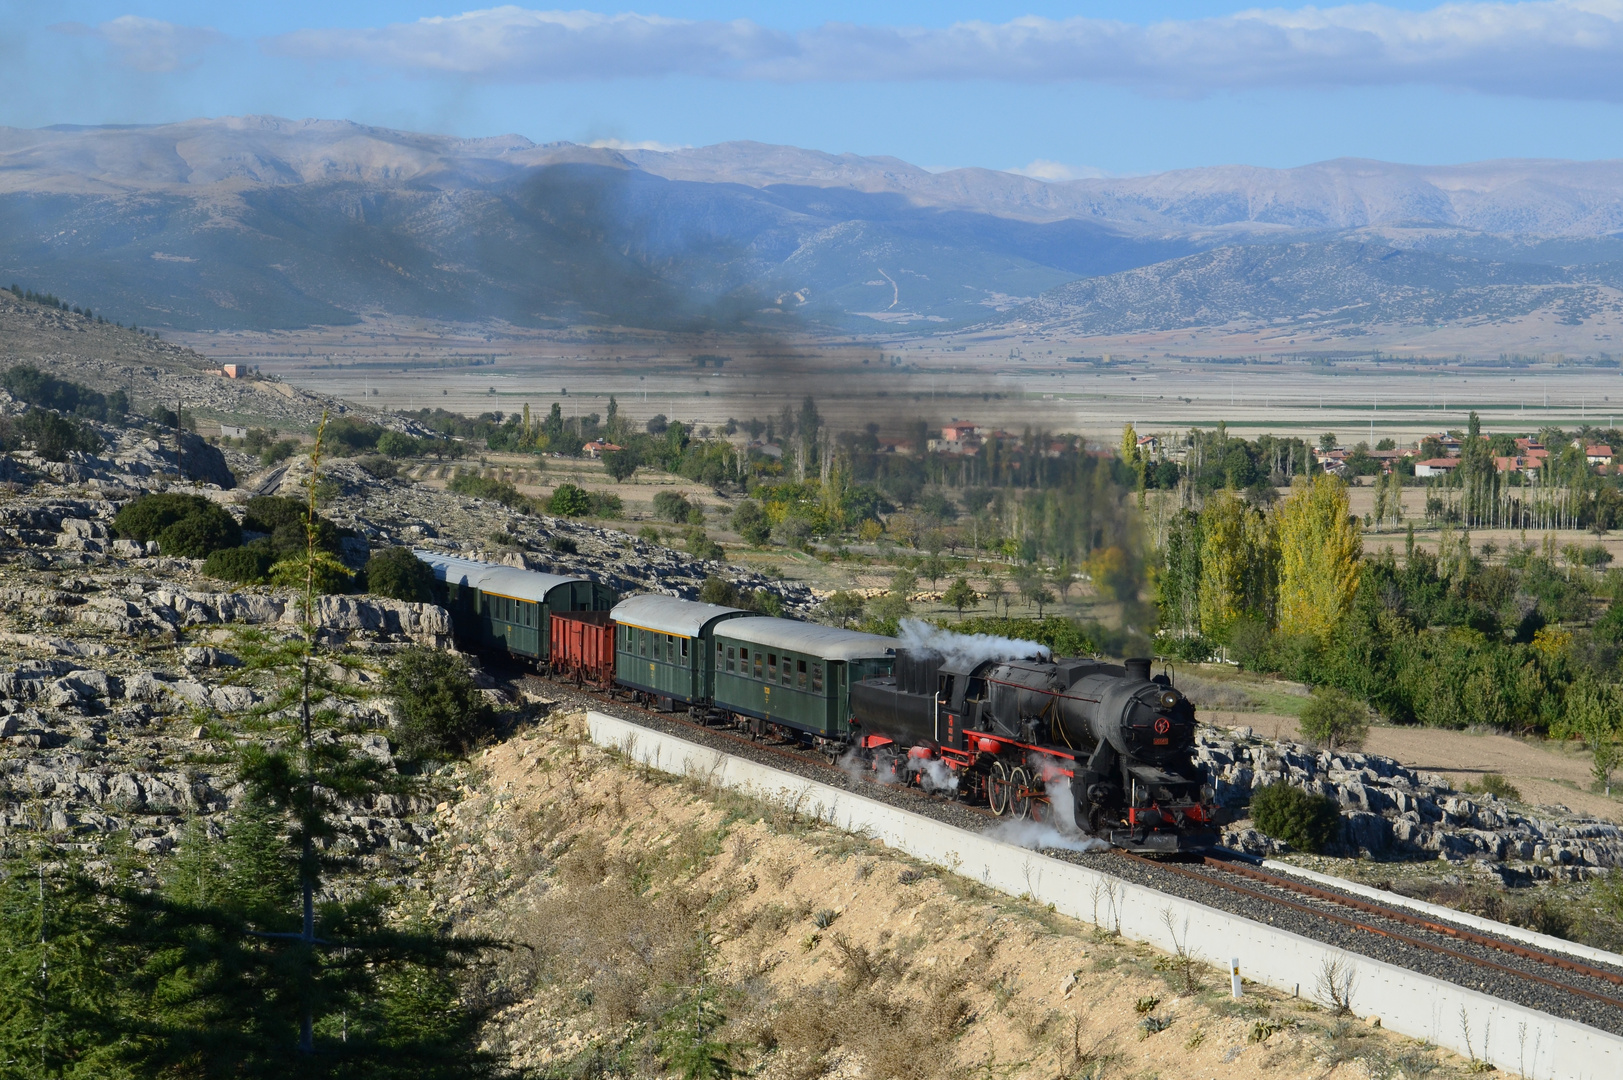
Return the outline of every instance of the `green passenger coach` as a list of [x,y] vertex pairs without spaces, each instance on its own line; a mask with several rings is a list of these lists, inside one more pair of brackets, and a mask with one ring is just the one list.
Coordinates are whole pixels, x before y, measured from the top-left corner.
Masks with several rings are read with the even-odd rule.
[[611,620],[615,625],[615,682],[647,696],[656,707],[669,711],[679,706],[693,707],[709,703],[714,693],[713,632],[718,623],[750,615],[745,610],[654,594],[643,594],[624,600],[612,609]]
[[457,635],[464,641],[546,662],[550,648],[550,616],[552,612],[609,610],[617,599],[611,588],[585,578],[558,576],[419,550],[413,553],[430,567],[435,575],[437,598],[449,609]]
[[896,639],[784,619],[755,617],[729,620],[715,627],[715,705],[758,722],[792,728],[818,739],[842,740],[849,732],[851,683],[892,672]]

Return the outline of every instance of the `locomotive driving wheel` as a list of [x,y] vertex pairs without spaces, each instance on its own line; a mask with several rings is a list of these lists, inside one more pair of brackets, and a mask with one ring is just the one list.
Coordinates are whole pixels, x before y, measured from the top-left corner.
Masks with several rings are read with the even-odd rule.
[[1032,800],[1029,791],[1031,779],[1025,767],[1016,766],[1008,775],[1008,802],[1009,810],[1016,819],[1025,819],[1031,816]]
[[1001,816],[1008,808],[1010,793],[1010,780],[1008,770],[1001,760],[993,762],[987,777],[986,786],[989,807],[994,815]]

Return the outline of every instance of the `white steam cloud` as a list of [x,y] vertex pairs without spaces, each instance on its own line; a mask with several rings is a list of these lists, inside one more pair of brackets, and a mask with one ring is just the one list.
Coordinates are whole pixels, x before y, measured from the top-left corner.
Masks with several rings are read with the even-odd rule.
[[1064,833],[1052,824],[1027,820],[1010,819],[998,823],[983,832],[990,839],[1034,850],[1053,849],[1083,852],[1103,851],[1109,848],[1109,843],[1081,833]]
[[943,629],[918,619],[904,618],[899,623],[898,639],[911,651],[937,653],[954,667],[971,668],[983,662],[1025,659],[1047,660],[1052,652],[1047,646],[1032,642],[983,634],[965,635]]

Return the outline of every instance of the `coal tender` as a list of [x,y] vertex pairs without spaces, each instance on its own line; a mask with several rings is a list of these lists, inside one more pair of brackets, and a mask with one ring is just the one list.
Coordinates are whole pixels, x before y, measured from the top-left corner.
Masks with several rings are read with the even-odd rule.
[[1078,827],[1127,850],[1162,853],[1204,849],[1216,844],[1216,810],[1194,761],[1195,709],[1164,674],[1152,676],[1149,659],[1129,659],[1122,665],[1083,659],[956,660],[933,652],[897,649],[893,674],[854,683],[850,695],[854,742],[878,771],[988,804],[993,813]]

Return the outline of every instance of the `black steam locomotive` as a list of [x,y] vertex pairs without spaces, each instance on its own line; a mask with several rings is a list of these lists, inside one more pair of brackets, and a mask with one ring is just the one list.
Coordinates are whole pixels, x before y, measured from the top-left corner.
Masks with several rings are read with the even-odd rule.
[[1126,850],[1165,853],[1206,848],[1216,844],[1216,810],[1193,762],[1195,710],[1164,674],[1152,677],[1149,659],[1129,659],[1121,666],[1093,660],[954,660],[934,652],[897,649],[893,674],[852,683],[850,699],[854,740],[876,769],[973,800],[984,798],[993,813],[1075,826]]

